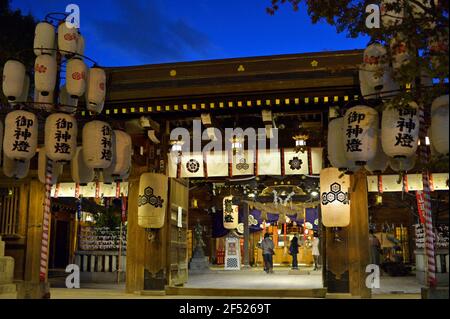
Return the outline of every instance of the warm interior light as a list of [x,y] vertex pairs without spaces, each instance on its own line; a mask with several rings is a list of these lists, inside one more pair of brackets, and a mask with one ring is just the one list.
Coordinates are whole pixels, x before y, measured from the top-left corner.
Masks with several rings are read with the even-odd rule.
[[297,140],[295,142],[295,146],[298,147],[306,146],[306,141],[302,139]]
[[320,194],[316,191],[312,191],[311,194],[311,196],[316,197]]

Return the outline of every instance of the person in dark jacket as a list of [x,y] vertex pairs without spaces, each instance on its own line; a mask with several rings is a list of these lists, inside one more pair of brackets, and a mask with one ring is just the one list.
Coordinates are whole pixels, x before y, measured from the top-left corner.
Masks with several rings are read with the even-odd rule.
[[298,242],[298,238],[295,234],[290,243],[289,252],[292,256],[292,269],[294,270],[298,270],[298,262],[297,255],[299,251],[298,249],[299,245]]
[[274,244],[270,237],[270,233],[264,233],[264,238],[261,243],[260,248],[263,250],[264,270],[267,273],[273,273],[273,262],[274,248]]

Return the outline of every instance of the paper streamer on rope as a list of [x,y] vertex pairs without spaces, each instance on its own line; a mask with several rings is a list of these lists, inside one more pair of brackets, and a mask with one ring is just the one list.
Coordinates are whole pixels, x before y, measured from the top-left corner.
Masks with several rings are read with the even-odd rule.
[[127,207],[127,198],[126,196],[122,196],[121,209],[121,213],[122,223],[125,223],[127,219],[126,213]]
[[416,199],[418,208],[419,218],[421,224],[425,224],[424,209],[424,201],[423,192],[421,191],[416,191]]
[[383,192],[383,188],[382,175],[379,175],[377,179],[378,181],[378,191],[381,195]]
[[51,185],[52,178],[52,174],[53,164],[51,160],[47,159],[46,179],[45,188],[44,211],[42,230],[41,250],[40,259],[40,275],[39,273],[40,282],[45,282],[47,277],[48,263],[49,234],[50,221],[51,209],[51,197],[52,183]]
[[79,198],[80,196],[80,184],[76,183],[75,184],[75,198]]
[[[434,239],[432,215],[431,204],[430,190],[429,173],[427,169],[424,169],[422,173],[423,185],[424,206],[425,220],[425,231],[427,262],[428,265],[427,270],[427,282],[430,287],[436,287],[436,274],[435,276],[436,269],[435,260]],[[419,110],[420,124],[420,129],[419,136],[421,144],[420,149],[420,157],[423,164],[427,165],[430,159],[429,149],[426,143],[427,129],[425,119],[425,113],[424,106],[421,106]]]

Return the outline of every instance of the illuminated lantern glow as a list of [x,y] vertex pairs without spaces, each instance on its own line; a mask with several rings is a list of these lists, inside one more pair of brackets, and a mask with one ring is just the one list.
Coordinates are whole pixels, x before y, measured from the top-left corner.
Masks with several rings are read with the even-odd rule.
[[22,96],[25,78],[26,74],[26,70],[24,64],[16,60],[8,60],[5,64],[3,70],[3,76],[2,89],[4,94],[10,102],[15,100]]
[[56,83],[57,73],[57,63],[55,57],[51,55],[47,54],[43,54],[36,57],[34,68],[35,89],[39,91],[41,95],[47,96],[49,93],[54,91]]
[[350,186],[350,176],[343,174],[336,168],[326,168],[321,170],[320,177],[321,207],[322,222],[325,227],[345,227],[349,225],[350,221],[350,203],[348,194]]
[[164,224],[166,213],[168,186],[168,178],[166,175],[154,173],[145,173],[140,176],[139,184],[138,207],[138,224],[140,227],[154,229],[162,228]]
[[358,105],[347,110],[344,117],[344,138],[346,158],[357,166],[364,166],[367,162],[375,157],[378,143],[378,114],[376,110],[367,106],[362,105]]
[[18,161],[11,159],[4,154],[3,155],[3,170],[4,174],[8,177],[17,179],[21,179],[27,176],[29,171],[30,164],[30,160],[20,161]]
[[68,61],[66,68],[66,87],[67,91],[72,98],[78,98],[84,94],[86,88],[87,70],[85,63],[81,59],[77,58],[73,58]]
[[440,154],[449,155],[449,95],[444,95],[435,99],[432,104],[431,109],[431,134],[430,136],[433,147]]
[[[383,26],[387,27],[391,27],[396,26],[402,24],[404,16],[404,9],[402,5],[404,1],[392,0],[382,0],[381,3],[380,10],[382,22]],[[397,11],[395,7],[389,10],[389,5],[396,4],[398,3],[402,6]]]
[[45,21],[37,23],[35,30],[34,43],[33,47],[35,55],[38,56],[44,54],[52,54],[55,52],[52,50],[55,46],[55,29],[53,25]]
[[346,153],[343,151],[345,146],[344,129],[344,118],[342,117],[340,118],[335,118],[329,122],[328,130],[327,147],[328,159],[333,167],[337,168],[342,171],[345,171],[349,163],[346,157]]
[[70,167],[71,171],[71,175],[74,182],[81,185],[85,185],[88,183],[93,181],[95,176],[95,171],[91,168],[86,165],[84,161],[83,152],[83,147],[77,147],[74,158],[72,159]]
[[70,162],[75,155],[77,145],[77,123],[75,118],[69,114],[61,113],[54,113],[47,117],[45,125],[45,144],[47,149],[46,151],[48,158],[56,162]]
[[113,143],[112,139],[113,131],[108,123],[96,120],[86,123],[82,131],[82,138],[83,154],[84,160],[87,166],[94,169],[103,169],[107,168],[112,164],[113,152]]
[[88,110],[99,114],[102,110],[105,97],[106,75],[104,70],[98,67],[94,67],[90,69],[88,83],[86,92],[87,104],[87,108]]
[[[41,148],[40,149],[38,153],[38,178],[41,183],[45,184],[46,183],[46,179],[47,159],[48,159],[46,146],[45,148],[45,146]],[[51,182],[52,185],[57,183],[59,176],[62,174],[63,170],[63,166],[61,163],[57,163],[54,161],[52,161],[52,165],[51,174],[52,177]]]
[[78,35],[78,30],[75,28],[71,28],[67,27],[66,23],[62,22],[58,27],[58,48],[63,56],[70,56],[76,53],[77,51],[77,41],[79,34]]
[[389,164],[390,168],[396,172],[406,172],[411,170],[414,168],[416,161],[416,155],[406,158],[390,158],[389,160]]
[[3,144],[3,150],[6,156],[13,160],[17,160],[21,161],[30,160],[35,155],[37,147],[38,137],[38,121],[36,115],[30,112],[21,110],[16,110],[7,114],[5,120],[5,130]]
[[383,150],[386,155],[393,158],[404,157],[410,157],[416,153],[419,137],[419,127],[418,106],[415,102],[411,102],[408,108],[395,108],[391,105],[387,104],[382,114],[381,134],[381,138]]
[[387,168],[389,164],[389,158],[384,152],[382,148],[381,140],[381,136],[379,136],[379,139],[377,145],[377,149],[375,157],[372,160],[368,161],[365,167],[366,170],[374,174],[380,174],[384,172]]
[[232,230],[237,228],[238,226],[238,212],[239,214],[238,206],[232,204],[233,198],[233,196],[228,196],[223,198],[223,224],[225,229],[227,229]]

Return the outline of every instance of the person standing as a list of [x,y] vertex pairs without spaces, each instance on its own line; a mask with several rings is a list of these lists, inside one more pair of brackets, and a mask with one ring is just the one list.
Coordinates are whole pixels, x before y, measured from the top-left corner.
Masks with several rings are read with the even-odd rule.
[[370,229],[369,231],[369,235],[370,255],[370,262],[371,264],[380,265],[380,258],[381,244],[379,240],[375,235],[372,229]]
[[274,244],[270,237],[270,233],[264,233],[264,238],[261,243],[261,247],[263,256],[264,264],[264,271],[267,273],[273,273],[273,262],[274,248]]
[[298,238],[295,234],[290,243],[289,252],[292,256],[292,269],[294,270],[298,270],[298,262],[297,255],[299,251],[298,249],[299,245],[298,242]]
[[320,258],[319,245],[320,241],[317,232],[314,232],[312,243],[312,253],[314,261],[314,269],[312,270],[318,270],[319,268],[319,256]]

